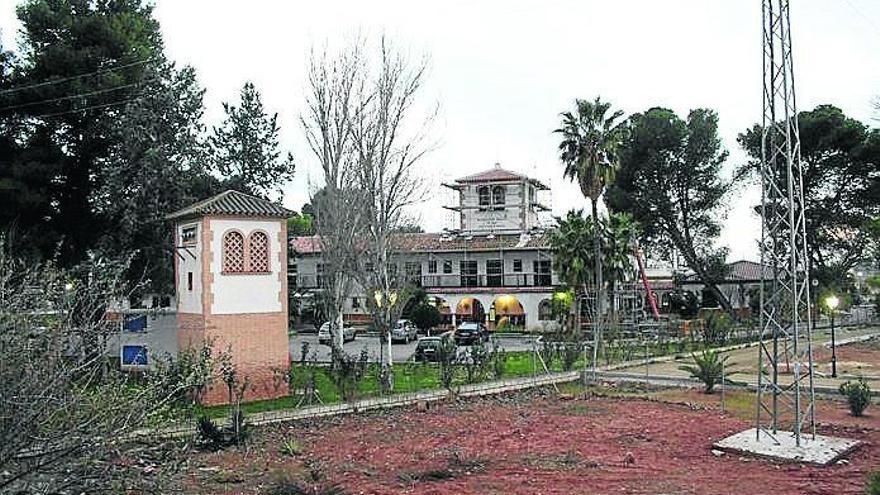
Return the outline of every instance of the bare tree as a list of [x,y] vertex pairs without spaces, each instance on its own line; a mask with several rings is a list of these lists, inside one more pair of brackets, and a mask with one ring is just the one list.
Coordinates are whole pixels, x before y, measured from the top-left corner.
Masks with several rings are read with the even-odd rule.
[[301,119],[309,145],[321,167],[323,184],[319,194],[311,195],[315,211],[315,227],[321,248],[321,288],[324,292],[323,302],[331,328],[334,349],[341,350],[343,342],[343,305],[352,290],[357,263],[358,244],[362,238],[363,221],[359,203],[350,133],[354,109],[354,97],[361,90],[363,65],[359,43],[352,46],[334,58],[329,58],[326,50],[316,55],[313,49],[309,67],[306,112]]
[[135,432],[145,427],[161,427],[181,418],[176,414],[204,384],[211,371],[191,359],[186,367],[177,362],[138,377],[124,372],[109,363],[105,348],[110,337],[120,329],[119,321],[108,317],[107,304],[127,295],[123,274],[126,265],[94,261],[74,272],[59,271],[50,265],[28,265],[0,251],[0,493],[121,493],[160,490],[157,484],[169,475],[169,461],[183,459],[183,449],[152,436],[149,442],[137,442]]
[[369,296],[367,302],[373,321],[388,349],[383,353],[382,381],[384,389],[391,390],[393,383],[390,337],[391,326],[398,318],[412,290],[413,274],[399,268],[392,255],[401,249],[395,242],[402,238],[398,233],[407,220],[406,208],[424,199],[425,185],[418,168],[421,160],[433,147],[427,133],[436,114],[436,108],[419,121],[416,100],[422,87],[427,65],[425,60],[414,64],[383,36],[379,40],[374,69],[366,71],[359,91],[351,128],[352,144],[354,148],[358,189],[363,192],[364,204],[362,210],[366,213],[367,235],[363,256],[367,258],[372,269],[358,271],[358,281]]
[[[335,57],[328,57],[326,51],[311,59],[306,114],[302,120],[311,149],[321,165],[324,184],[316,210],[316,230],[321,241],[324,285],[329,303],[328,316],[340,329],[343,303],[355,286],[366,295],[373,323],[380,331],[383,344],[390,346],[382,351],[384,385],[388,390],[393,382],[391,374],[390,329],[400,314],[409,295],[412,279],[402,270],[397,270],[393,258],[399,233],[408,220],[406,208],[424,198],[424,185],[416,166],[432,147],[428,137],[428,130],[437,110],[429,111],[423,120],[416,121],[416,98],[423,84],[426,63],[413,64],[382,37],[374,57],[368,56],[365,39],[359,37]],[[341,333],[333,339],[341,349]]]

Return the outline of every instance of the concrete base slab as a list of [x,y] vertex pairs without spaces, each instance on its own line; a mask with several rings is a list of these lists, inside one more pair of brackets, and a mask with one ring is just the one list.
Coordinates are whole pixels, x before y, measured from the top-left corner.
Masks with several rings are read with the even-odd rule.
[[756,429],[752,428],[726,438],[714,444],[712,448],[730,453],[750,455],[785,462],[809,463],[827,465],[858,448],[861,442],[842,438],[818,435],[814,438],[809,435],[802,435],[800,447],[796,446],[794,434],[788,431],[778,431],[776,436],[762,430],[759,438],[756,433]]

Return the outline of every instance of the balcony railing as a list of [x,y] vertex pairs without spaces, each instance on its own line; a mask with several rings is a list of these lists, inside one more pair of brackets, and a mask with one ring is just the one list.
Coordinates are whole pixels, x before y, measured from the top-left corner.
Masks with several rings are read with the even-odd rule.
[[552,278],[550,273],[507,273],[503,274],[431,274],[422,276],[422,286],[427,288],[448,287],[452,288],[459,287],[524,287],[535,286],[546,287],[552,285]]

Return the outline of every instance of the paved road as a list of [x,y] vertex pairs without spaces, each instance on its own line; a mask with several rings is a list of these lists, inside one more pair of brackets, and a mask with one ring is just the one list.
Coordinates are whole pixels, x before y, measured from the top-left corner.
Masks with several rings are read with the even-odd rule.
[[[293,360],[300,360],[303,342],[307,342],[311,353],[316,350],[318,361],[330,361],[330,346],[322,344],[318,344],[317,335],[312,333],[300,334],[290,337],[290,352]],[[379,355],[380,347],[379,337],[372,335],[358,335],[354,341],[345,343],[343,347],[348,354],[358,354],[365,347],[373,360]],[[496,339],[505,351],[524,351],[532,349],[532,337],[516,337],[501,336]],[[408,344],[399,343],[392,346],[392,357],[395,362],[402,362],[411,358],[416,346],[416,341]]]

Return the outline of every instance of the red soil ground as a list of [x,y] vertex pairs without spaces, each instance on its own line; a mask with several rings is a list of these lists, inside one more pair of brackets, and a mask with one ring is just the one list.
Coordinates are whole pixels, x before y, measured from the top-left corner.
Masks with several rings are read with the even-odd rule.
[[[736,410],[736,395],[731,396],[731,413],[723,416],[714,408],[719,398],[682,390],[656,396],[676,403],[624,398],[560,400],[551,394],[490,399],[437,407],[427,412],[405,410],[341,417],[259,431],[254,445],[246,450],[197,455],[196,465],[181,481],[185,493],[270,493],[271,484],[279,478],[308,479],[308,467],[326,474],[325,480],[306,483],[312,490],[333,484],[341,484],[346,493],[381,494],[409,493],[414,494],[757,494],[862,494],[867,473],[880,467],[880,417],[850,418],[843,403],[822,401],[820,407],[821,432],[863,440],[866,445],[848,457],[849,463],[822,467],[775,463],[729,455],[717,457],[711,453],[711,443],[748,427],[746,400],[740,400],[742,412]],[[278,451],[285,439],[297,440],[302,453],[290,457]],[[634,465],[623,465],[628,452],[633,454]]]

